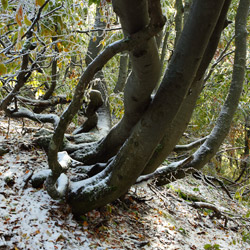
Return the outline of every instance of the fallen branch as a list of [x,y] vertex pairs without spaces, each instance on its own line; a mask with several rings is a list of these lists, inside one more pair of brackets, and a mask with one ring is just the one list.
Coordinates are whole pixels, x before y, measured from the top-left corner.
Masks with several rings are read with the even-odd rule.
[[204,181],[210,185],[216,188],[217,188],[213,182],[218,182],[221,188],[225,191],[229,198],[233,200],[233,198],[229,191],[223,182],[219,179],[213,176],[207,176],[203,174],[200,172],[196,171],[193,175],[195,178],[200,179]]
[[192,204],[188,204],[191,206],[197,209],[198,207],[198,209],[202,209],[204,208],[212,210],[214,212],[210,217],[211,219],[215,217],[219,219],[224,219],[224,227],[228,226],[227,225],[228,220],[227,216],[226,216],[223,214],[222,213],[215,205],[209,203],[203,202],[193,202]]

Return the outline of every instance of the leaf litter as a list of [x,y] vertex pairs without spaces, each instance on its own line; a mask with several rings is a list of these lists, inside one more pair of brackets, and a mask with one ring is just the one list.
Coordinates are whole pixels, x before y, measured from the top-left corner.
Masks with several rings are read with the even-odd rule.
[[[34,189],[29,182],[29,175],[38,171],[47,169],[46,155],[43,150],[35,147],[32,143],[33,129],[24,135],[22,124],[18,121],[7,122],[6,118],[0,118],[0,143],[8,147],[9,152],[0,157],[0,249],[48,250],[53,249],[71,250],[106,249],[119,249],[190,250],[214,249],[229,250],[239,249],[250,250],[250,222],[247,216],[242,220],[245,214],[249,213],[249,208],[241,204],[236,200],[230,200],[222,190],[216,189],[197,180],[190,176],[165,187],[158,188],[151,184],[146,184],[139,186],[133,186],[128,193],[122,200],[118,200],[100,209],[92,211],[82,216],[81,221],[75,220],[68,205],[51,199],[44,188]],[[180,193],[184,193],[188,196],[196,197],[214,205],[229,217],[226,227],[223,218],[215,218],[210,215],[211,211],[204,209],[198,209],[191,206],[187,198],[180,197]],[[26,121],[26,126],[36,127],[33,122]]]

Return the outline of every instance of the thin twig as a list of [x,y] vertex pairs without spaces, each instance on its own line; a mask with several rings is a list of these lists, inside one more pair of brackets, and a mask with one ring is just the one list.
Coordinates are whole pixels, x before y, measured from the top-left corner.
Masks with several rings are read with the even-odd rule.
[[80,33],[85,33],[87,34],[91,32],[100,32],[98,31],[105,32],[119,30],[123,29],[120,27],[116,27],[107,29],[103,28],[105,29],[99,28],[88,30],[74,30],[71,32],[75,33],[73,32]]

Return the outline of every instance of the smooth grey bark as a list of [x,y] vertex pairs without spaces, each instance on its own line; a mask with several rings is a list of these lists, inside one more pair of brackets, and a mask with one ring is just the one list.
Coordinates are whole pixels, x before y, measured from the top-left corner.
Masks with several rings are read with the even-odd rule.
[[[107,89],[107,85],[105,81],[103,73],[101,69],[95,76],[93,80],[95,81],[93,88],[99,91],[100,91],[101,94],[104,102],[102,106],[97,110],[98,118],[97,125],[99,129],[106,130],[104,134],[108,132],[108,131],[111,127],[111,121],[110,106],[108,98]],[[103,31],[98,31],[97,33],[96,40],[94,40],[92,35],[89,44],[87,54],[85,60],[87,65],[89,65],[100,52],[102,48],[101,41],[104,37],[104,35],[105,35]],[[99,7],[97,5],[96,10],[96,14],[95,23],[94,27],[97,29],[104,29],[106,25],[106,23],[102,22],[101,19],[102,18]]]
[[230,129],[231,123],[235,112],[238,106],[239,101],[243,86],[244,79],[245,75],[246,57],[247,39],[247,32],[246,27],[247,19],[249,11],[250,0],[240,0],[235,21],[235,47],[236,45],[235,53],[233,71],[232,80],[229,92],[216,122],[215,126],[210,134],[208,138],[201,146],[193,155],[193,160],[184,167],[180,169],[176,168],[172,169],[169,173],[166,167],[164,177],[159,180],[158,184],[161,185],[165,184],[170,183],[172,178],[176,179],[183,178],[188,172],[192,172],[194,169],[199,170],[215,155],[223,141],[227,135]]
[[91,90],[89,94],[89,98],[87,106],[84,110],[84,116],[87,118],[80,127],[76,128],[73,132],[73,135],[84,133],[86,133],[92,130],[97,126],[98,118],[96,111],[102,106],[104,102],[102,98],[102,96],[100,92],[96,90]]
[[198,70],[190,88],[189,93],[186,97],[172,124],[172,126],[166,131],[165,135],[162,139],[147,165],[144,170],[143,174],[148,174],[154,171],[158,168],[175,147],[185,130],[190,120],[198,97],[202,90],[204,83],[203,78],[206,70],[216,50],[220,37],[222,30],[223,30],[226,17],[231,1],[232,0],[225,0],[219,19],[209,41],[208,45],[204,54]]
[[28,109],[24,108],[19,108],[19,110],[11,114],[10,116],[14,118],[28,118],[34,121],[41,123],[51,123],[53,124],[54,128],[58,125],[59,119],[59,118],[57,115],[53,114],[37,114],[33,112]]
[[127,53],[122,53],[120,56],[120,65],[119,70],[118,77],[116,85],[114,89],[114,93],[118,93],[123,91],[124,89],[125,84],[128,76],[128,68],[129,58]]
[[205,138],[201,138],[195,141],[188,144],[182,145],[176,145],[174,149],[174,152],[179,152],[177,153],[181,152],[191,150],[194,148],[195,148],[201,145],[207,138],[208,137],[203,137]]
[[184,3],[184,18],[183,23],[185,24],[189,14],[191,5],[192,4],[192,0],[185,0]]
[[[124,91],[124,115],[121,121],[116,126],[112,128],[108,135],[102,140],[98,144],[95,151],[88,152],[83,148],[71,154],[72,157],[77,160],[82,161],[87,164],[95,163],[97,159],[101,162],[105,162],[110,158],[116,154],[120,147],[129,136],[133,127],[138,121],[149,104],[151,99],[150,96],[158,81],[160,70],[160,65],[157,46],[154,38],[152,38],[148,41],[145,41],[129,53],[130,59],[132,66],[132,72],[129,76]],[[113,0],[114,11],[119,15],[125,37],[128,37],[140,30],[146,27],[149,23],[149,17],[147,5],[147,0],[127,0],[129,1]]]
[[[178,43],[172,59],[161,85],[150,105],[134,128],[131,134],[115,157],[105,170],[90,179],[75,183],[71,183],[69,190],[67,201],[72,207],[74,213],[79,214],[83,213],[104,205],[114,200],[124,194],[131,185],[134,184],[137,178],[142,172],[161,139],[164,135],[166,130],[170,127],[184,100],[187,95],[191,84],[196,74],[210,38],[220,15],[224,1],[212,0],[206,1],[195,1],[194,5]],[[124,1],[116,1],[123,5]],[[201,19],[207,21],[199,22]]]
[[[100,92],[103,100],[103,104],[97,109],[96,114],[92,117],[92,121],[88,119],[86,124],[83,124],[72,133],[75,135],[70,138],[75,143],[95,142],[103,138],[109,131],[111,127],[111,121],[110,106],[108,98],[107,84],[104,78],[103,70],[99,70],[95,75],[92,81],[92,88]],[[103,40],[105,35],[104,30],[106,26],[106,23],[101,21],[102,17],[101,15],[99,6],[97,4],[96,9],[95,23],[94,27],[97,31],[93,33],[90,39],[86,56],[85,61],[87,66],[95,59],[102,49],[101,41]],[[80,145],[68,145],[67,150],[71,152],[75,151],[84,146]],[[89,130],[90,132],[86,131]]]
[[98,29],[99,30],[95,33],[93,33],[90,39],[86,56],[85,61],[88,66],[93,60],[94,60],[101,50],[102,48],[102,44],[100,43],[104,37],[104,30],[107,24],[101,21],[102,16],[101,15],[99,6],[97,4],[95,12],[95,18],[94,29]]
[[164,39],[163,41],[161,54],[160,63],[161,66],[160,71],[160,75],[162,75],[164,64],[164,62],[167,50],[167,44],[169,36],[169,32],[167,28],[166,29],[164,35]]
[[183,23],[183,5],[182,0],[176,0],[175,5],[176,12],[175,21],[175,29],[176,33],[175,40],[175,48],[176,46],[176,45],[181,34]]

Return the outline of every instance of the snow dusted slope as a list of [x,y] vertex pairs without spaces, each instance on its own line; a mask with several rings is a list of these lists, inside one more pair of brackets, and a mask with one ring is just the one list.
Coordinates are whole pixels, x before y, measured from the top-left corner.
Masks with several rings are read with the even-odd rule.
[[[138,187],[133,187],[123,201],[117,201],[103,208],[91,212],[83,216],[81,222],[74,220],[69,207],[65,204],[52,200],[43,188],[33,189],[28,181],[31,174],[43,169],[47,169],[46,154],[32,145],[32,131],[23,135],[21,123],[11,121],[8,134],[8,122],[0,117],[0,145],[4,144],[9,148],[9,152],[0,157],[0,249],[46,250],[59,249],[65,250],[114,249],[191,250],[213,249],[230,250],[240,249],[245,250],[250,250],[250,221],[246,217],[243,225],[238,216],[246,215],[249,210],[238,202],[230,200],[226,194],[190,177],[172,184],[167,188],[158,189],[152,185],[146,185]],[[190,206],[190,202],[179,197],[180,191],[188,196],[196,196],[205,201],[215,205],[220,211],[233,215],[225,227],[223,218],[210,218],[208,211],[201,209],[196,209]],[[33,123],[28,124],[35,128]]]

